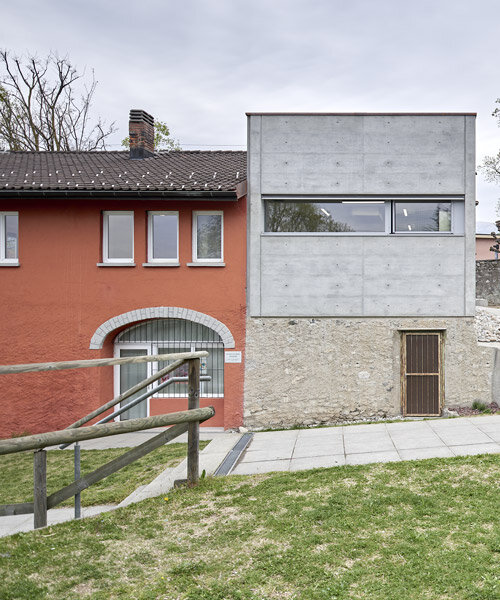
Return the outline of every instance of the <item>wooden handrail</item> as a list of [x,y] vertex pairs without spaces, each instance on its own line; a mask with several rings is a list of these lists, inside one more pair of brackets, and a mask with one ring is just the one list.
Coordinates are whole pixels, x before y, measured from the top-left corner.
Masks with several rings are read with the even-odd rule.
[[53,371],[60,370],[82,368],[119,365],[172,360],[187,360],[205,357],[210,354],[206,351],[198,351],[196,352],[190,352],[166,354],[161,354],[145,356],[118,358],[112,358],[81,360],[40,363],[9,365],[0,366],[0,374],[15,374],[33,372]]
[[175,370],[180,366],[185,363],[184,359],[175,361],[163,369],[152,375],[146,379],[141,381],[121,394],[106,403],[75,422],[67,427],[66,429],[77,428],[93,419],[112,407],[133,395],[153,383],[158,379]]
[[67,429],[9,439],[0,440],[0,455],[8,454],[30,450],[38,450],[49,446],[103,437],[181,423],[202,422],[215,415],[215,409],[211,406],[196,409],[117,422],[76,429]]
[[[125,392],[73,424],[67,429],[9,439],[0,440],[0,455],[15,453],[34,449],[34,502],[0,506],[0,514],[23,514],[34,512],[34,529],[46,526],[48,503],[53,506],[75,494],[75,518],[79,518],[79,495],[82,490],[142,456],[188,429],[187,482],[191,485],[197,484],[199,477],[199,424],[215,415],[215,410],[212,406],[199,409],[200,377],[200,358],[209,355],[206,351],[192,352],[122,358],[85,360],[0,366],[0,374],[11,374],[139,363],[157,361],[175,360],[175,362]],[[63,444],[68,445],[75,442],[170,425],[174,426],[84,477],[75,469],[76,481],[47,498],[46,477],[46,447]],[[184,411],[104,424],[97,424],[91,427],[77,428],[81,425],[164,375],[166,371],[172,371],[185,362],[189,362],[188,388],[188,411]],[[75,461],[77,456],[75,449]]]

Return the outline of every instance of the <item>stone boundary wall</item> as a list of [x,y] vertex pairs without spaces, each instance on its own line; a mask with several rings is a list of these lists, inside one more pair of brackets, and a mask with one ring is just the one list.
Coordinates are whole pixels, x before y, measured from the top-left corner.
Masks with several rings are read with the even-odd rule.
[[489,305],[500,306],[500,260],[476,260],[476,297],[479,298],[486,299]]
[[492,391],[491,383],[495,349],[478,346],[473,317],[449,318],[355,318],[349,319],[327,318],[248,318],[245,379],[244,424],[252,428],[279,427],[335,423],[368,418],[387,418],[401,416],[400,368],[401,334],[399,330],[444,329],[445,407],[470,405],[475,400],[490,402]]
[[500,308],[478,307],[476,309],[475,326],[477,338],[479,342],[500,342]]

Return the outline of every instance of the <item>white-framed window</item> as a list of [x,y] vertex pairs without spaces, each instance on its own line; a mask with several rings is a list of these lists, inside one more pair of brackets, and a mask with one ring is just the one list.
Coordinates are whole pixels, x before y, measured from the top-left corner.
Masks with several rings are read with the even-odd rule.
[[[170,318],[172,319],[153,319],[132,326],[119,333],[115,339],[114,350],[115,357],[142,355],[149,355],[207,350],[210,356],[200,360],[200,375],[210,375],[211,381],[201,381],[201,397],[224,397],[224,345],[219,335],[207,326],[184,319]],[[115,367],[115,388],[116,396],[169,364],[165,363],[142,363]],[[188,382],[175,382],[156,393],[153,397],[188,398]],[[149,398],[123,414],[122,419],[132,418],[149,415]],[[168,375],[159,382],[154,382],[153,387],[172,377],[188,376],[188,365],[186,363]],[[132,397],[137,397],[139,393]]]
[[148,263],[178,263],[179,259],[179,213],[175,211],[150,211],[148,214]]
[[224,259],[223,256],[223,211],[193,211],[193,262],[198,263],[222,263]]
[[134,262],[134,211],[105,211],[103,214],[103,263],[130,264]]
[[17,265],[19,261],[19,252],[18,248],[19,244],[19,225],[18,227],[19,217],[18,212],[0,212],[0,264],[9,264]]

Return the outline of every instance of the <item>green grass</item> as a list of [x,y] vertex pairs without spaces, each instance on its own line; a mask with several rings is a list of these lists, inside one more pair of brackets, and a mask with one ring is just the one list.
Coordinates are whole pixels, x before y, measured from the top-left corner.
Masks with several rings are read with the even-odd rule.
[[0,598],[25,600],[90,598],[94,600],[123,599],[152,600],[249,600],[272,599],[321,600],[366,598],[372,600],[498,600],[500,596],[500,455],[344,467],[246,477],[207,478],[196,488],[174,490],[167,498],[156,498],[94,518],[0,539]]
[[491,410],[486,403],[477,400],[472,403],[472,409],[477,410],[478,410],[482,413],[489,414],[492,412]]
[[[183,443],[174,443],[163,446],[84,491],[81,495],[82,506],[90,506],[102,504],[119,503],[138,487],[151,481],[167,467],[177,466],[186,456],[187,445]],[[33,452],[24,452],[15,454],[0,456],[0,504],[33,501]],[[74,455],[72,451],[51,450],[47,452],[47,486],[49,495],[68,484],[74,480]],[[81,450],[81,474],[88,473],[126,452],[130,448],[115,448],[103,450]],[[70,499],[59,506],[68,506],[74,502]],[[202,448],[209,442],[200,442]]]

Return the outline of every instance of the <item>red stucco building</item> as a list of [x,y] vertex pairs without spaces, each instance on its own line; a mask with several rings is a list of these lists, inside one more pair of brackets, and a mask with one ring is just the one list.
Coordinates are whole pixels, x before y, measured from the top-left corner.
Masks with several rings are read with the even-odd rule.
[[[0,340],[0,365],[207,349],[211,355],[202,364],[202,372],[213,379],[202,384],[201,405],[215,405],[217,415],[205,425],[226,428],[242,425],[245,324],[246,206],[246,152],[153,152],[153,120],[146,112],[131,111],[131,152],[47,153],[0,153]],[[0,437],[63,428],[145,377],[159,365],[150,363],[138,365],[1,376],[2,406]],[[186,409],[186,384],[177,384],[133,409],[124,418]]]

